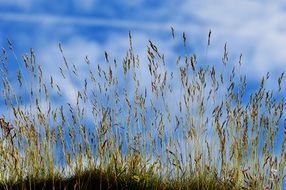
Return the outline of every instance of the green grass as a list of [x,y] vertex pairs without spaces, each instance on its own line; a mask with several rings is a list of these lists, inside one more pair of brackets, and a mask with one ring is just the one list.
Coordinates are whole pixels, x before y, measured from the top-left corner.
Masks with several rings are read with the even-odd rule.
[[[83,58],[86,64],[82,65],[70,64],[60,43],[59,50],[63,58],[63,64],[55,74],[45,72],[44,66],[40,65],[33,50],[23,56],[21,62],[15,55],[13,45],[9,40],[7,50],[3,49],[0,59],[1,65],[2,94],[1,98],[2,110],[7,110],[1,121],[0,152],[0,183],[2,189],[95,189],[168,189],[263,189],[269,186],[273,189],[282,189],[283,185],[286,156],[285,146],[286,138],[284,73],[282,73],[275,84],[265,75],[250,94],[246,91],[248,81],[247,76],[240,74],[241,56],[237,58],[237,64],[230,63],[226,44],[222,53],[222,63],[201,62],[193,52],[178,53],[176,63],[168,62],[168,55],[161,54],[159,46],[150,40],[146,52],[148,60],[146,64],[134,51],[132,37],[129,33],[130,45],[123,62],[113,59],[112,53],[104,52],[105,62],[95,63],[87,57]],[[74,96],[74,101],[66,102],[64,87],[70,82],[76,84],[76,90],[69,93]],[[173,40],[182,40],[183,48],[188,44],[185,32],[182,36],[176,36],[172,29]],[[18,64],[19,71],[10,71],[7,66],[11,62]],[[89,74],[80,73],[77,67],[86,69]],[[207,49],[211,48],[211,38],[209,34]],[[8,123],[13,124],[14,129],[10,130]],[[269,83],[274,89],[266,88]]]
[[176,180],[166,181],[155,176],[151,178],[150,177],[146,178],[147,173],[142,178],[142,173],[137,175],[125,175],[117,176],[113,173],[105,173],[99,170],[87,170],[81,174],[67,178],[53,178],[37,179],[39,178],[28,179],[16,182],[3,184],[0,187],[2,189],[44,189],[110,189],[157,189],[161,190],[166,189],[211,189],[226,189],[226,190],[234,188],[234,183],[230,181],[226,182],[222,182],[214,175],[203,175],[199,177],[182,180]]

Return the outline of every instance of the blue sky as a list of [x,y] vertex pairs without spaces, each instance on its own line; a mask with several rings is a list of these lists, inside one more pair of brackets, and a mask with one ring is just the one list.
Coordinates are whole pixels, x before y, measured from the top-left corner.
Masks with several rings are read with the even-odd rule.
[[[183,0],[179,1],[169,0],[160,1],[140,0],[121,1],[117,0],[102,1],[98,0],[63,0],[59,1],[53,0],[46,1],[36,0],[0,0],[0,47],[7,47],[6,37],[13,41],[16,53],[19,58],[31,48],[35,50],[38,62],[48,73],[52,73],[56,77],[61,77],[57,69],[59,64],[63,63],[58,46],[59,41],[63,44],[65,54],[69,61],[78,66],[79,70],[85,71],[81,66],[84,62],[84,58],[87,54],[92,62],[104,61],[104,51],[108,51],[112,57],[116,57],[121,62],[128,47],[128,32],[132,30],[135,50],[146,61],[146,48],[149,39],[156,43],[169,60],[174,60],[177,55],[178,47],[178,42],[172,41],[170,27],[174,26],[178,38],[182,37],[182,32],[186,32],[188,39],[188,49],[204,59],[207,42],[207,36],[210,29],[212,30],[212,37],[211,46],[208,53],[208,60],[220,65],[225,42],[227,42],[230,56],[232,62],[237,62],[241,53],[243,54],[243,64],[240,72],[247,75],[251,84],[255,84],[268,70],[271,76],[270,85],[276,84],[277,78],[286,67],[286,27],[285,23],[286,17],[286,3],[282,0],[271,1],[257,0],[220,0],[216,1],[206,0]],[[65,97],[70,101],[75,101],[75,86],[70,82],[65,82],[62,86]],[[18,69],[17,65],[12,65],[11,69]]]
[[[247,75],[250,84],[255,84],[269,71],[271,76],[269,86],[273,85],[286,66],[285,44],[286,40],[286,27],[284,23],[286,19],[286,3],[281,0],[274,1],[248,0],[235,1],[231,0],[220,0],[215,2],[210,0],[194,1],[183,0],[179,2],[170,0],[160,1],[150,1],[136,0],[121,2],[123,1],[75,0],[50,1],[28,0],[0,0],[0,43],[2,47],[7,47],[6,39],[9,38],[14,44],[18,59],[32,47],[35,51],[39,62],[48,73],[52,73],[56,77],[61,77],[57,69],[59,64],[63,63],[58,46],[59,41],[63,44],[65,53],[69,61],[83,71],[84,56],[88,55],[91,61],[98,63],[104,60],[104,51],[109,52],[111,56],[121,61],[128,47],[128,31],[133,32],[134,47],[142,59],[146,61],[146,48],[149,39],[156,43],[161,51],[165,53],[167,59],[175,61],[181,46],[182,32],[186,32],[188,39],[188,46],[190,51],[197,54],[200,62],[204,62],[207,42],[207,36],[210,29],[212,30],[212,37],[207,59],[214,64],[221,65],[224,44],[227,42],[230,60],[237,63],[241,52],[243,64],[239,72]],[[69,92],[64,95],[70,100],[74,99],[75,90],[73,84],[65,83],[63,92]],[[171,40],[170,26],[175,28],[178,41]],[[11,64],[11,70],[16,70],[19,66]]]

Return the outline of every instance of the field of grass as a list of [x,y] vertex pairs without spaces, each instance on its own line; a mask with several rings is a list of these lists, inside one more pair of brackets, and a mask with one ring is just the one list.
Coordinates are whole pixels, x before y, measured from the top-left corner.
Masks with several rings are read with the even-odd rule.
[[[56,65],[53,73],[46,72],[32,49],[20,60],[14,51],[14,45],[8,40],[7,48],[2,50],[0,58],[1,93],[0,100],[1,111],[0,150],[0,189],[191,189],[285,189],[286,135],[284,73],[274,79],[267,72],[256,87],[249,89],[247,76],[239,74],[243,56],[237,57],[237,63],[231,63],[226,43],[222,55],[221,63],[213,63],[197,56],[194,52],[182,51],[174,62],[168,62],[168,56],[160,51],[160,45],[150,41],[146,52],[147,59],[136,54],[131,34],[129,34],[130,45],[123,60],[117,60],[112,56],[112,52],[102,52],[105,62],[95,63],[86,56],[84,65],[74,64],[65,56],[64,45],[59,44],[59,52],[64,60],[61,66]],[[182,41],[182,49],[188,44],[186,34],[178,35],[172,28],[170,40]],[[68,83],[74,83],[76,91],[68,92],[63,90]],[[18,71],[10,71],[7,66],[12,63],[18,65]],[[211,33],[209,33],[206,49],[211,48]],[[72,93],[70,101],[64,96],[68,93]]]

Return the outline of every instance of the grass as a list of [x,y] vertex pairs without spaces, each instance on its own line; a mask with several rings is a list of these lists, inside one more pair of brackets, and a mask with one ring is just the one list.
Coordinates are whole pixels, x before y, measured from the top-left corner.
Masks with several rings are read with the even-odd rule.
[[116,177],[114,174],[107,174],[100,171],[94,171],[88,170],[82,174],[68,178],[61,178],[51,179],[47,178],[43,179],[34,179],[19,181],[16,183],[12,183],[2,184],[1,188],[3,189],[7,188],[14,189],[70,189],[128,189],[176,189],[203,189],[201,188],[210,189],[221,189],[222,187],[225,189],[232,189],[234,184],[228,183],[224,183],[214,178],[212,179],[205,179],[205,176],[202,176],[203,179],[191,179],[183,184],[181,181],[169,181],[168,183],[164,182],[159,179],[151,179],[147,181],[138,179],[133,176]]
[[[85,66],[72,64],[65,56],[63,46],[59,43],[59,50],[63,59],[63,64],[53,76],[46,72],[38,62],[32,48],[20,61],[17,57],[12,43],[8,40],[8,47],[1,52],[1,77],[2,83],[1,110],[7,110],[0,121],[1,126],[0,149],[0,184],[2,189],[95,189],[169,189],[282,189],[285,176],[286,153],[285,149],[286,137],[285,103],[284,96],[283,73],[279,76],[276,84],[269,83],[277,88],[266,88],[270,81],[268,72],[261,80],[256,89],[249,93],[247,76],[239,74],[242,55],[238,59],[238,64],[231,64],[226,43],[220,65],[200,62],[195,53],[187,53],[187,35],[178,36],[172,27],[172,40],[182,41],[185,53],[179,53],[175,63],[167,62],[167,56],[160,52],[158,45],[150,40],[147,49],[147,62],[141,60],[134,50],[131,32],[129,36],[129,47],[122,62],[113,59],[111,54],[104,51],[104,63],[93,63],[87,56],[84,58]],[[64,88],[71,82],[76,88],[70,92],[72,98],[68,102]],[[18,72],[10,71],[7,65],[12,62],[18,64]],[[211,31],[208,37],[207,49],[211,48]]]

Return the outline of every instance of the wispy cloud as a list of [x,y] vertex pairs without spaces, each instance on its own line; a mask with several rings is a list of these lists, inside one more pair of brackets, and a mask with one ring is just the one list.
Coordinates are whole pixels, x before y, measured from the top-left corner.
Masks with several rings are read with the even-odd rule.
[[[72,6],[77,5],[75,9],[87,9],[104,12],[112,11],[117,13],[107,16],[96,16],[92,14],[87,17],[79,16],[72,11],[61,14],[56,14],[51,10],[49,14],[42,12],[36,14],[28,13],[23,13],[1,12],[0,17],[0,21],[5,21],[17,23],[22,23],[43,26],[48,29],[57,24],[63,26],[61,30],[68,27],[81,28],[94,32],[94,27],[111,29],[109,34],[106,34],[106,39],[118,32],[114,29],[122,29],[145,33],[150,36],[150,32],[158,32],[151,37],[154,40],[165,37],[168,40],[163,34],[170,32],[171,25],[179,32],[186,32],[190,34],[190,45],[196,53],[203,55],[205,50],[201,48],[207,39],[207,31],[212,28],[212,42],[209,51],[210,60],[219,62],[223,53],[224,42],[228,42],[229,54],[232,62],[237,61],[241,52],[243,55],[243,71],[250,76],[252,80],[257,80],[268,71],[278,74],[285,66],[286,54],[284,54],[286,34],[286,27],[283,26],[286,19],[285,3],[282,1],[269,2],[263,1],[249,1],[245,0],[237,1],[221,0],[217,3],[210,0],[202,1],[183,1],[179,4],[175,4],[168,1],[163,4],[148,6],[140,0],[125,3],[117,9],[119,3],[115,2],[110,4],[110,8],[103,3],[98,1],[87,0],[80,3],[77,1],[72,1]],[[81,33],[72,32],[65,36],[67,38],[82,37]],[[125,11],[129,8],[139,13],[133,18],[134,13]],[[52,39],[46,35],[47,41]],[[124,15],[119,17],[113,15]]]
[[10,6],[11,8],[11,6],[23,9],[24,10],[30,9],[31,8],[33,3],[36,0],[24,0],[26,1],[20,0],[12,0],[14,1],[6,0],[0,0],[0,4],[3,8],[3,6],[8,7]]
[[195,3],[191,0],[181,4],[181,8],[182,12],[180,16],[192,15],[194,17],[202,23],[203,23],[213,30],[213,42],[211,50],[212,57],[219,57],[222,53],[224,43],[228,42],[230,55],[238,55],[243,52],[244,63],[243,68],[244,72],[250,76],[254,80],[258,79],[268,71],[276,74],[286,67],[286,55],[284,51],[286,39],[286,27],[284,27],[284,22],[286,19],[285,2],[281,1],[251,1],[245,0],[237,1],[221,0],[218,2],[208,0]]
[[125,20],[121,20],[113,18],[112,19],[100,18],[91,18],[67,16],[60,16],[48,14],[30,14],[22,13],[0,12],[0,20],[5,21],[25,23],[31,23],[43,25],[59,24],[63,24],[77,26],[75,25],[89,27],[95,26],[108,27],[133,30],[131,29],[140,29],[146,31],[150,30],[155,31],[170,31],[171,26],[175,27],[179,31],[186,31],[194,25],[189,24],[166,22],[150,22]]

